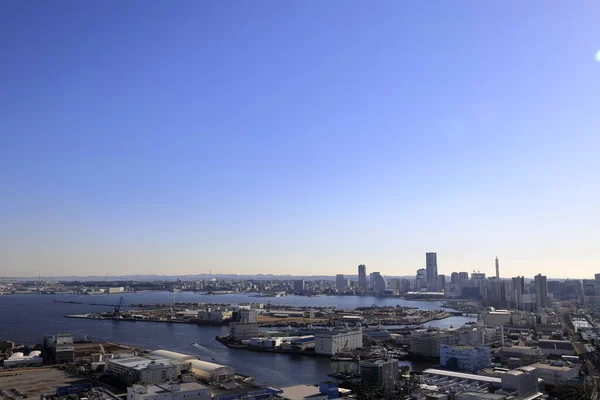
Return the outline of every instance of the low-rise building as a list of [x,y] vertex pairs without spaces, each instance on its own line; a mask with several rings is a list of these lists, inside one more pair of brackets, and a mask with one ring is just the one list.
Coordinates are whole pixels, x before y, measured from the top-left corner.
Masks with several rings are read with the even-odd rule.
[[363,333],[361,328],[357,330],[325,332],[316,333],[315,337],[315,352],[321,354],[326,354],[333,355],[339,353],[347,352],[363,347]]
[[494,326],[498,326],[511,324],[511,312],[508,310],[491,310],[483,313],[483,321],[485,325]]
[[578,377],[580,368],[578,364],[566,363],[562,361],[550,363],[538,363],[530,365],[537,370],[538,377],[544,380],[545,383],[556,385],[565,383]]
[[196,382],[186,382],[184,383],[170,383],[158,385],[141,385],[137,384],[132,386],[127,389],[127,400],[211,400],[211,388]]
[[510,368],[515,368],[532,364],[546,358],[539,347],[519,346],[504,346],[495,354],[500,360],[502,364],[506,365]]
[[73,339],[71,334],[64,333],[60,333],[55,336],[54,351],[54,359],[56,363],[74,362],[74,352]]
[[43,365],[43,360],[41,357],[41,351],[32,351],[27,355],[25,355],[21,352],[17,352],[13,353],[10,357],[4,360],[4,367],[18,367],[22,366]]
[[471,346],[454,346],[441,344],[440,347],[440,364],[450,369],[474,372],[489,367],[491,364],[491,353],[489,347],[483,345]]
[[206,323],[222,323],[232,319],[233,312],[234,311],[222,308],[212,309],[209,307],[204,310],[198,311],[197,316],[199,322]]
[[106,360],[105,370],[111,372],[123,382],[128,385],[136,383],[151,384],[160,384],[165,383],[176,378],[177,374],[177,367],[171,364],[171,360],[164,358],[159,358],[153,359],[142,357],[130,357],[126,358],[115,358]]
[[542,354],[547,355],[553,354],[554,355],[574,355],[574,351],[572,343],[568,340],[539,340],[539,347],[541,348]]
[[519,398],[525,398],[539,392],[539,385],[537,371],[534,367],[526,366],[503,373],[500,378],[501,380],[501,391],[507,394],[513,394]]

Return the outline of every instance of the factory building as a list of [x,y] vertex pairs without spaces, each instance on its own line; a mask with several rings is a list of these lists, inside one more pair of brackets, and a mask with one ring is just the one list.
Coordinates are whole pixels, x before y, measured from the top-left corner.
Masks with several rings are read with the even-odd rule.
[[235,340],[245,340],[250,339],[259,335],[259,330],[258,323],[233,322],[230,325],[230,336]]
[[511,324],[511,312],[508,310],[494,310],[492,309],[483,313],[483,324],[491,326],[498,326]]
[[490,348],[484,345],[470,346],[453,346],[442,344],[440,347],[440,364],[448,369],[475,372],[488,367],[491,365],[491,355]]
[[231,320],[233,315],[233,311],[222,308],[213,309],[208,307],[204,310],[198,311],[197,316],[199,322],[208,323],[222,323],[227,320]]
[[158,358],[154,359],[139,357],[130,357],[126,358],[107,359],[106,362],[105,370],[111,372],[125,384],[130,385],[135,383],[152,384],[160,384],[165,383],[177,377],[178,370],[176,366],[172,364],[170,359],[166,358]]
[[515,368],[532,364],[540,361],[545,358],[540,348],[539,347],[519,346],[506,346],[496,353],[496,355],[502,364],[506,365],[510,368]]
[[360,361],[359,366],[361,381],[365,384],[370,386],[389,387],[395,385],[399,377],[399,373],[398,360],[390,358],[391,359],[381,359],[370,361],[371,360]]
[[539,346],[541,350],[543,355],[574,355],[574,351],[572,343],[568,340],[539,340]]
[[207,382],[221,382],[230,380],[235,377],[235,370],[230,367],[218,364],[202,361],[193,356],[164,350],[156,350],[149,353],[154,357],[169,359],[172,364],[180,365],[191,372],[195,374],[199,378]]
[[196,382],[186,382],[184,383],[172,383],[157,385],[133,385],[127,389],[127,400],[211,400],[211,391],[209,387]]
[[124,291],[124,287],[112,287],[108,288],[108,293],[110,294],[114,294],[123,293]]
[[432,387],[441,392],[458,393],[465,391],[484,393],[488,393],[492,390],[501,388],[501,378],[460,372],[442,370],[429,368],[423,371],[421,380],[422,384]]
[[536,363],[529,366],[536,369],[539,378],[541,378],[545,383],[555,385],[563,384],[578,377],[580,368],[577,364],[566,363],[563,361],[558,361],[551,363]]
[[362,329],[358,329],[359,330],[343,331],[323,332],[315,334],[315,352],[321,354],[327,354],[331,355],[339,353],[347,352],[363,347],[363,336]]
[[26,356],[21,352],[16,352],[8,358],[4,360],[4,367],[16,367],[36,365],[43,365],[43,360],[41,357],[41,351],[32,351]]
[[525,398],[538,393],[539,387],[538,376],[536,369],[530,366],[526,366],[503,373],[500,378],[501,380],[501,391],[496,392],[498,393],[513,394],[520,398]]

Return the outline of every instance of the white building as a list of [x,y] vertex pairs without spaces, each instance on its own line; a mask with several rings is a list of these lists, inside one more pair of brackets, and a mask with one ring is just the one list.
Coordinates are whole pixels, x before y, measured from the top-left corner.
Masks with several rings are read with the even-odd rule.
[[516,392],[515,394],[520,398],[525,398],[533,395],[538,392],[539,388],[538,378],[536,369],[527,365],[526,367],[522,367],[515,370],[508,371],[500,375],[502,392],[511,393]]
[[363,346],[363,336],[362,329],[357,330],[326,332],[317,333],[315,336],[315,352],[321,354],[327,354],[331,355],[354,350]]
[[220,323],[226,320],[230,320],[232,318],[233,312],[230,310],[220,308],[212,309],[210,307],[203,310],[199,311],[197,315],[199,322]]
[[32,351],[26,356],[21,352],[16,352],[8,358],[4,360],[4,366],[7,367],[30,366],[31,365],[43,365],[43,360],[40,355],[42,353],[39,351]]
[[465,371],[474,372],[489,367],[491,364],[491,355],[490,348],[482,345],[474,346],[451,346],[442,344],[440,347],[440,364],[448,368],[454,368]]
[[538,363],[529,365],[537,370],[538,376],[540,378],[546,383],[554,385],[566,383],[566,382],[579,376],[579,365],[575,364],[570,364],[560,361],[551,364],[543,363]]
[[164,358],[153,359],[141,357],[130,357],[126,358],[107,359],[105,370],[111,372],[125,383],[129,385],[134,383],[155,384],[161,384],[177,378],[177,367],[171,364],[171,360]]
[[124,287],[111,287],[109,288],[108,289],[108,293],[111,294],[123,293],[124,291]]
[[240,309],[240,322],[249,323],[257,323],[258,321],[258,314],[257,310],[251,309]]
[[157,385],[133,385],[127,389],[127,400],[211,400],[211,391],[209,387],[196,382],[187,382],[185,383],[172,383]]
[[153,357],[169,359],[172,363],[184,367],[201,379],[208,382],[223,382],[233,379],[235,375],[235,370],[230,367],[218,364],[202,361],[193,356],[165,350],[155,350],[150,353]]

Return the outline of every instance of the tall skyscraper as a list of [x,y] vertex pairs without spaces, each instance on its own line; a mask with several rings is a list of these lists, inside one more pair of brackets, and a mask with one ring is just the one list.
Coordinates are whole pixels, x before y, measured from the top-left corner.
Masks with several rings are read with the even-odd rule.
[[437,267],[437,254],[433,252],[426,252],[426,273],[427,289],[433,291],[437,290],[436,289],[438,272]]
[[512,308],[521,309],[523,308],[523,294],[525,294],[525,284],[523,276],[512,277],[511,304]]
[[387,283],[387,282],[383,276],[378,272],[374,272],[372,273],[373,281],[373,288],[375,293],[380,295],[381,294],[388,288]]
[[366,267],[363,263],[358,266],[358,285],[360,290],[364,292],[368,291],[367,290],[367,282]]
[[497,256],[496,255],[495,262],[496,274],[496,278],[498,279],[500,278],[499,265],[499,261]]
[[345,290],[346,288],[346,280],[343,274],[340,274],[336,275],[336,289],[341,290]]
[[538,309],[543,308],[548,306],[548,292],[547,277],[539,274],[534,277],[536,296],[536,308]]

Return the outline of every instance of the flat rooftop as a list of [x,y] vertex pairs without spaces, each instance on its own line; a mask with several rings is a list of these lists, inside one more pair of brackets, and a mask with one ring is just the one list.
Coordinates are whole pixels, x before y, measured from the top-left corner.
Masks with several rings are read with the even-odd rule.
[[297,385],[293,386],[282,388],[283,392],[277,396],[289,400],[301,400],[306,398],[312,396],[320,394],[318,387],[310,385]]
[[501,378],[488,376],[465,373],[453,371],[449,371],[431,368],[430,368],[423,371],[423,375],[428,374],[433,375],[444,376],[461,379],[465,379],[493,383],[501,383]]

